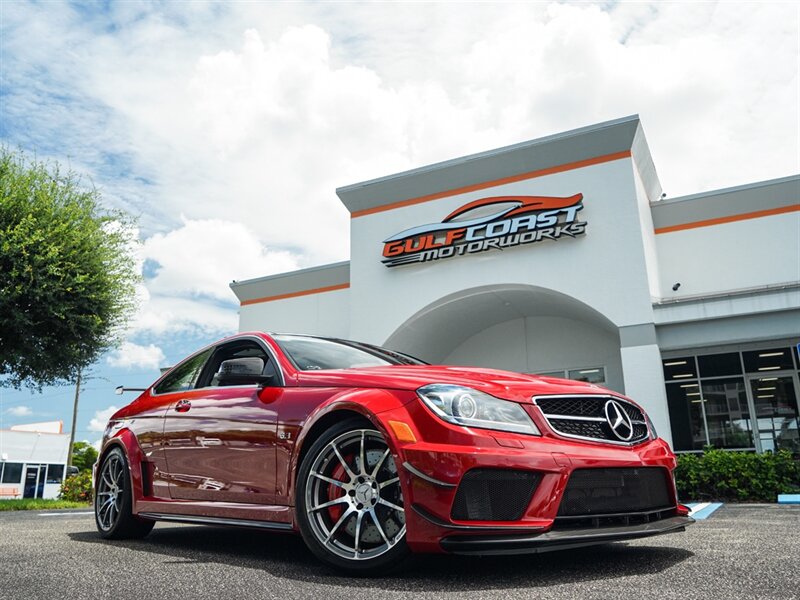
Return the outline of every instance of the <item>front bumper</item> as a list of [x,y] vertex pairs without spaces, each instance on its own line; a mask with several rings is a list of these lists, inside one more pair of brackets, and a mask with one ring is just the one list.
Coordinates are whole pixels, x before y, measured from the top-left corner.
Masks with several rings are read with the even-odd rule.
[[[548,431],[545,423],[537,421],[542,437],[457,427],[444,423],[427,413],[420,403],[409,403],[401,409],[381,414],[382,419],[402,421],[411,425],[417,438],[417,442],[396,444],[399,471],[406,509],[407,541],[412,550],[419,552],[447,552],[473,554],[491,554],[539,552],[635,538],[679,531],[694,521],[688,517],[688,509],[678,503],[671,473],[675,466],[675,456],[664,440],[652,440],[630,447],[563,439]],[[555,521],[571,475],[576,469],[647,468],[663,468],[668,481],[669,504],[658,508],[658,515],[627,519],[627,515],[612,515],[596,523]],[[453,507],[459,485],[464,475],[472,469],[505,469],[535,472],[539,479],[527,505],[519,518],[513,521],[457,520],[453,518]]]

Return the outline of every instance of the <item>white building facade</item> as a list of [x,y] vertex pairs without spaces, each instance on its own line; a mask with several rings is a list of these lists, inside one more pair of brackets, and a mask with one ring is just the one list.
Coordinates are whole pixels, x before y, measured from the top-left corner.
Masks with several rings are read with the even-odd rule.
[[371,342],[436,363],[482,366],[589,380],[632,397],[646,408],[661,434],[679,451],[697,451],[707,445],[765,451],[783,447],[798,451],[798,343],[800,339],[800,176],[665,200],[638,116],[634,116],[341,188],[336,192],[351,214],[351,261],[231,284],[241,304],[240,330],[305,333]]
[[63,424],[59,421],[12,426],[9,430],[0,430],[0,499],[27,498],[38,498],[53,499],[58,497],[66,472],[70,435],[63,433]]

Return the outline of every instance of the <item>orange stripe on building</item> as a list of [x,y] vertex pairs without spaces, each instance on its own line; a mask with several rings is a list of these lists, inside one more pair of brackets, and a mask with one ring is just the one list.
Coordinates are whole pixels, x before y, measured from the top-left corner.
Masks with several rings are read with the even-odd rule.
[[291,298],[339,290],[350,288],[349,282],[344,284],[341,284],[289,293],[252,299],[241,301],[240,305],[242,306]]
[[800,211],[800,204],[769,209],[710,219],[659,228],[654,229],[655,234],[659,234],[704,227],[733,222],[758,218],[768,216]]
[[445,191],[362,210],[351,213],[351,218],[355,218],[368,215],[423,203],[443,198],[514,182],[535,178],[604,163],[631,157],[631,150],[626,150],[621,152],[605,155],[516,175],[504,178]]

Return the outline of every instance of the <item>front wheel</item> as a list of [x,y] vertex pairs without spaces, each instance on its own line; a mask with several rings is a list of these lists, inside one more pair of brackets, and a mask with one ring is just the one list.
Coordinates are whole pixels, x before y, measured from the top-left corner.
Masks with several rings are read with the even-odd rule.
[[94,509],[97,528],[102,538],[111,539],[142,538],[150,532],[154,525],[154,521],[142,520],[132,514],[132,494],[129,467],[125,456],[120,448],[116,447],[108,452],[99,470],[95,492]]
[[397,568],[410,554],[405,538],[406,529],[403,497],[396,465],[389,447],[380,432],[358,421],[349,421],[337,425],[315,441],[302,463],[298,476],[297,495],[297,518],[304,540],[315,555],[328,564],[354,574],[382,574]]

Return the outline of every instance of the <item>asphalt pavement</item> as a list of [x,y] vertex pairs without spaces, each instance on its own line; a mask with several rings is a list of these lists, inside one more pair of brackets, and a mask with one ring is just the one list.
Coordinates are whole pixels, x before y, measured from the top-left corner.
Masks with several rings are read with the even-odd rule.
[[485,599],[497,598],[664,599],[754,598],[784,600],[800,597],[800,505],[726,505],[684,532],[637,541],[546,554],[484,558],[445,556],[423,556],[407,571],[385,578],[359,579],[343,577],[318,564],[299,537],[238,529],[158,524],[145,541],[107,542],[97,536],[92,515],[84,511],[22,512],[0,512],[0,599],[178,599],[182,600],[263,598],[356,599],[432,598]]

